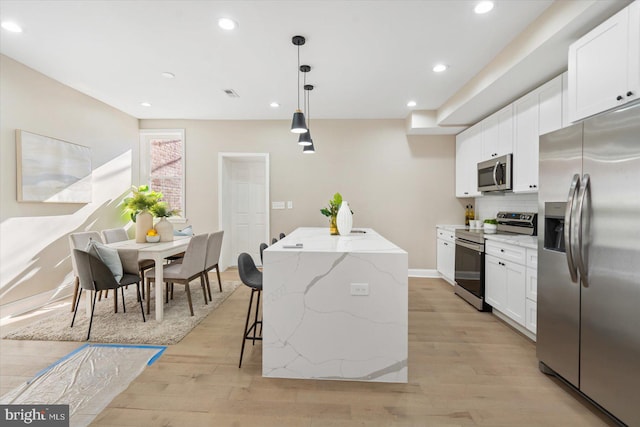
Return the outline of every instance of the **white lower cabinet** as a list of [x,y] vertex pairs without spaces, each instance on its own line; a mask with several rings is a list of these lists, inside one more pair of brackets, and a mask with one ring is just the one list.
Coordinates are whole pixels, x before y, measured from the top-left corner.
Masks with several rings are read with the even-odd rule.
[[444,279],[453,285],[454,284],[455,268],[455,233],[451,231],[441,228],[437,228],[437,269]]
[[525,327],[525,266],[490,255],[487,255],[485,259],[485,300],[489,305],[505,314],[510,318]]
[[507,318],[515,324],[522,326],[532,333],[536,334],[537,282],[537,250],[488,239],[485,245],[485,301],[493,307],[494,311],[498,311],[502,318]]

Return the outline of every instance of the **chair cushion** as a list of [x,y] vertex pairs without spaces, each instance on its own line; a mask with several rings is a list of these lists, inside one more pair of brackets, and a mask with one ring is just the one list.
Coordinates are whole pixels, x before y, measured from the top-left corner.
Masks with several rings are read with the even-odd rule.
[[180,230],[174,230],[174,235],[177,236],[193,236],[193,229],[191,225],[188,226]]
[[120,282],[123,276],[123,267],[117,250],[113,248],[108,247],[103,244],[92,239],[90,239],[85,251],[99,258],[110,270],[112,272],[116,282]]

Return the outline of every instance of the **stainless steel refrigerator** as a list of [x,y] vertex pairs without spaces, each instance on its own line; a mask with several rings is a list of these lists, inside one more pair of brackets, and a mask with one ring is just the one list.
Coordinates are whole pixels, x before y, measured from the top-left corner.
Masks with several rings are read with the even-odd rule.
[[602,408],[629,426],[640,426],[640,103],[591,118],[567,128],[541,136],[539,164],[539,210],[537,330],[537,354],[542,372],[558,375]]

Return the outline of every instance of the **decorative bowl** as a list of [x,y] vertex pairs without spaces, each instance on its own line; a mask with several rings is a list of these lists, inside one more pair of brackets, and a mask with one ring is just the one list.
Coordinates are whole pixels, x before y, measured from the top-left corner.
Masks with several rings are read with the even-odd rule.
[[484,223],[484,232],[490,234],[496,233],[497,229],[497,225],[495,224],[488,223]]
[[146,237],[146,241],[150,243],[155,243],[160,241],[160,235],[157,235],[153,236],[147,235]]

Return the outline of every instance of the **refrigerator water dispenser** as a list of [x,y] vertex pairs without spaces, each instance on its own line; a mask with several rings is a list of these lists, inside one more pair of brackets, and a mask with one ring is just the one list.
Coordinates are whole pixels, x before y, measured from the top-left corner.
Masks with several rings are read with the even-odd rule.
[[564,253],[565,251],[564,231],[565,223],[565,216],[566,202],[545,202],[545,224],[544,247],[546,249]]

